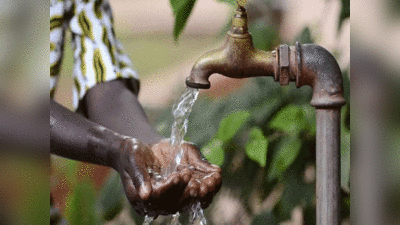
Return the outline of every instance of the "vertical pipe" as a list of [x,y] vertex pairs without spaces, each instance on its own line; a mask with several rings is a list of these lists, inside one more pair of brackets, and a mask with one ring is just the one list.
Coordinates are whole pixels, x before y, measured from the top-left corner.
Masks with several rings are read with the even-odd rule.
[[340,107],[335,108],[316,108],[316,123],[317,127],[316,140],[316,169],[317,173],[316,180],[316,193],[317,203],[316,207],[317,219],[317,225],[340,225]]

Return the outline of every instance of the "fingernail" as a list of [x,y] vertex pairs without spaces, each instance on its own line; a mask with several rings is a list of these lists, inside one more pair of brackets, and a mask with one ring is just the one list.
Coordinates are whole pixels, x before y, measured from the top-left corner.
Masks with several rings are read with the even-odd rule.
[[197,192],[196,191],[192,189],[190,192],[190,194],[192,197],[196,197],[197,196]]
[[202,184],[200,188],[200,194],[202,198],[207,194],[207,188],[205,184]]
[[175,185],[177,185],[179,182],[179,178],[177,175],[175,178],[174,176],[173,183]]
[[160,173],[155,172],[153,175],[153,178],[157,181],[161,180],[162,179],[162,175],[158,174]]
[[181,176],[183,177],[183,181],[186,183],[189,182],[190,178],[190,175],[187,173],[185,173]]
[[192,181],[191,181],[188,186],[189,186],[189,188],[193,190],[194,189],[196,184]]
[[213,186],[214,182],[212,181],[214,180],[208,179],[205,181],[207,185],[208,186],[210,187]]
[[177,167],[177,171],[180,171],[184,169],[186,167],[182,165],[178,165]]
[[150,185],[146,184],[148,185],[144,185],[140,188],[140,192],[139,194],[141,198],[141,199],[145,201],[149,199],[151,194],[151,189]]

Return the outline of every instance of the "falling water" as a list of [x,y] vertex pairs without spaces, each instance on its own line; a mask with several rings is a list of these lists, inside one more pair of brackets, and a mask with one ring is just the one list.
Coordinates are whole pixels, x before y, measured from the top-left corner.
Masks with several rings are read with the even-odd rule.
[[[197,98],[199,93],[198,89],[195,89],[187,87],[180,98],[177,104],[174,105],[172,112],[174,119],[174,121],[172,125],[170,142],[172,147],[171,150],[175,152],[175,160],[169,167],[165,169],[161,175],[163,177],[167,176],[176,170],[177,167],[181,162],[184,152],[180,147],[181,144],[187,131],[188,121],[189,116],[192,110],[193,105]],[[204,216],[203,211],[199,202],[197,202],[188,207],[190,216],[190,224],[194,224],[198,220],[200,223],[200,225],[206,225],[206,220]],[[172,217],[169,224],[172,225],[180,225],[179,220],[179,212],[171,216]],[[153,218],[146,216],[145,220],[143,225],[149,225]]]
[[188,86],[180,98],[178,103],[173,106],[173,111],[172,111],[174,119],[174,120],[171,131],[171,144],[176,145],[180,145],[187,131],[188,119],[195,101],[196,101],[199,92],[198,89],[190,88]]
[[[195,101],[196,101],[199,92],[198,89],[195,89],[187,87],[186,89],[180,98],[177,104],[173,106],[172,115],[173,113],[174,120],[171,131],[171,137],[170,141],[175,151],[178,150],[175,158],[175,162],[173,166],[173,171],[179,165],[183,156],[184,152],[180,147],[180,146],[183,141],[187,131],[188,123],[188,119]],[[189,207],[190,219],[190,224],[194,224],[195,220],[199,220],[201,225],[206,225],[206,220],[199,202],[197,202]],[[178,217],[179,219],[179,213],[174,215],[171,221],[170,225],[179,224]]]
[[190,208],[190,224],[194,224],[196,220],[199,220],[199,224],[202,225],[206,225],[206,220],[202,209],[201,206],[200,202],[199,202],[192,204]]
[[197,98],[199,93],[198,89],[195,89],[187,87],[181,96],[177,104],[174,105],[172,112],[174,119],[171,130],[171,136],[170,140],[172,149],[175,153],[175,161],[165,170],[163,175],[166,176],[172,173],[180,163],[184,153],[180,147],[180,146],[184,139],[184,137],[187,131],[188,121],[189,116],[192,110],[193,105]]

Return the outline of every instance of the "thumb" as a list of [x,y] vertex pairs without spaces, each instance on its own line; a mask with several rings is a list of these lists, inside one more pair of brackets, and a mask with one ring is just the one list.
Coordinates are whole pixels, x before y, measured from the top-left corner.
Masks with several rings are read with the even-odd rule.
[[147,201],[150,197],[152,193],[152,186],[150,181],[145,181],[141,183],[139,189],[139,193],[140,199],[145,200],[143,201]]
[[145,152],[146,150],[144,145],[132,138],[129,142],[127,142],[125,147],[126,149],[125,153],[127,153],[126,157],[127,161],[126,160],[125,168],[132,180],[139,197],[141,200],[145,201],[149,199],[151,195],[152,191],[151,178],[147,171],[147,164],[149,160]]
[[188,155],[192,165],[194,166],[196,170],[201,171],[206,173],[210,173],[214,172],[221,173],[222,171],[220,167],[216,165],[209,163],[207,160],[197,148],[193,146],[189,145],[186,146],[188,154]]

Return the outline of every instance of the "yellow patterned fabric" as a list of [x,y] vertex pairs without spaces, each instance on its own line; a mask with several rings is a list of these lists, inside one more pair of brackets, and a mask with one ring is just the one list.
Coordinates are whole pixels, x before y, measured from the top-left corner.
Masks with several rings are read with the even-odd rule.
[[99,83],[116,79],[127,78],[139,80],[139,76],[135,70],[131,61],[128,56],[124,53],[122,44],[116,38],[113,23],[112,12],[108,0],[50,0],[50,94],[53,98],[59,76],[64,49],[65,33],[69,30],[72,35],[72,44],[74,55],[74,62],[73,75],[74,79],[73,96],[73,104],[76,110],[80,101],[88,90]]

